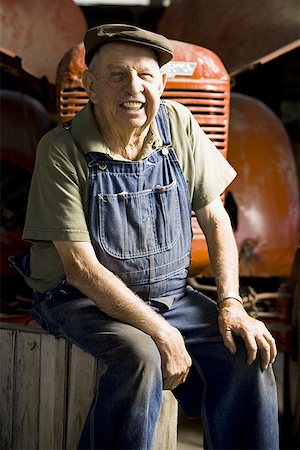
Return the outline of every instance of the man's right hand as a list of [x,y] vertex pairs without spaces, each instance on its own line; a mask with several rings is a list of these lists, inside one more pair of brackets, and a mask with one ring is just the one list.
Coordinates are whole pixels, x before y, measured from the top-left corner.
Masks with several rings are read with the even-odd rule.
[[179,331],[175,328],[166,323],[166,326],[164,332],[160,333],[158,337],[152,336],[160,352],[162,364],[162,370],[164,385],[164,389],[174,390],[177,386],[185,381],[188,375],[192,362],[191,358],[186,349],[183,338]]

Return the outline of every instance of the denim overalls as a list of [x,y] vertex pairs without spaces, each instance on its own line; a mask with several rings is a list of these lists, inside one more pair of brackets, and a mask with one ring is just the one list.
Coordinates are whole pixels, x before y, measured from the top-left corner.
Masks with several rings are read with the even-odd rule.
[[[250,367],[246,363],[246,353],[243,341],[237,337],[238,352],[232,356],[224,345],[218,327],[216,303],[186,285],[191,237],[191,221],[190,201],[185,180],[171,145],[168,118],[164,107],[160,107],[157,122],[164,146],[141,162],[114,162],[99,154],[89,154],[88,161],[90,168],[90,191],[89,224],[92,243],[99,260],[117,275],[146,302],[182,333],[193,364],[186,382],[172,391],[188,416],[201,416],[205,434],[205,449],[242,449],[278,450],[278,432],[276,386],[271,368],[261,372],[258,358]],[[48,332],[65,337],[106,364],[106,370],[99,380],[95,396],[80,439],[79,449],[121,449],[150,450],[156,422],[160,412],[163,385],[160,354],[152,338],[137,328],[111,318],[97,308],[95,304],[76,289],[64,281],[58,286],[43,294],[34,292],[35,302],[32,315]]]
[[157,151],[141,161],[126,162],[114,161],[99,153],[92,153],[88,155],[90,171],[89,192],[89,227],[92,243],[98,258],[102,264],[123,280],[125,284],[145,300],[159,302],[170,308],[174,299],[184,294],[187,274],[190,262],[191,233],[191,213],[190,200],[186,182],[175,153],[171,146],[171,142],[168,117],[166,106],[161,104],[156,118],[159,131],[164,145]]

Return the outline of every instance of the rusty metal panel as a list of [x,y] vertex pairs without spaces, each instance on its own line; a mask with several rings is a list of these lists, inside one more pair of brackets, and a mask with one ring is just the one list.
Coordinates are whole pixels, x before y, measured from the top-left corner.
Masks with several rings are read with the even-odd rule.
[[171,4],[164,12],[158,26],[158,31],[171,39],[176,39],[200,45],[208,48],[217,53],[221,58],[230,75],[234,75],[252,67],[259,62],[264,63],[300,45],[300,0],[214,0],[210,3],[206,0],[172,0]]
[[83,42],[80,43],[71,48],[63,57],[59,63],[56,76],[57,100],[58,118],[58,122],[62,123],[73,118],[76,113],[81,110],[88,101],[88,97],[83,87],[82,80],[82,74],[87,68],[84,61],[85,52]]
[[1,0],[0,7],[0,19],[3,32],[0,37],[0,47],[8,50],[22,58],[23,66],[25,70],[39,78],[46,76],[51,83],[54,83],[57,66],[60,60],[67,50],[82,40],[82,38],[87,28],[86,20],[80,8],[71,0],[32,0],[28,1],[20,0]]
[[299,199],[297,175],[291,144],[286,130],[276,115],[263,103],[257,99],[240,94],[232,93],[231,98],[231,121],[229,137],[228,159],[238,172],[238,176],[228,188],[237,207],[237,225],[236,236],[240,257],[240,276],[267,276],[289,277],[295,252],[299,242]]
[[178,101],[188,107],[191,111],[199,124],[221,152],[226,157],[228,141],[229,109],[230,89],[230,81],[229,76],[224,66],[219,57],[209,50],[200,46],[172,40],[174,55],[173,60],[164,66],[168,76],[168,80],[164,91],[162,97]]

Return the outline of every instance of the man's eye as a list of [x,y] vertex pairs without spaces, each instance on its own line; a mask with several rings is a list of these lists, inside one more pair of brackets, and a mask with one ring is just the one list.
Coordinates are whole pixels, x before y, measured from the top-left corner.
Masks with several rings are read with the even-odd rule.
[[111,74],[111,78],[114,80],[118,80],[123,79],[121,78],[125,75],[121,72],[114,72],[112,73]]
[[140,73],[140,78],[144,79],[145,80],[151,80],[153,77],[154,76],[150,73],[142,73],[141,75]]

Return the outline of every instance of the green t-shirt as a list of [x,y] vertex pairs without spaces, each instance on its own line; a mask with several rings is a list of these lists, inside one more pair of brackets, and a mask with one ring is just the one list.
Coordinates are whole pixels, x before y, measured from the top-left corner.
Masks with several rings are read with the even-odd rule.
[[[23,235],[23,239],[32,241],[31,256],[31,275],[25,280],[33,289],[43,292],[57,285],[64,277],[64,270],[58,254],[52,242],[54,240],[84,241],[89,242],[90,238],[87,224],[88,204],[88,179],[89,171],[85,156],[89,152],[107,153],[112,159],[124,159],[110,154],[96,125],[90,102],[72,119],[71,132],[60,125],[46,134],[41,140],[37,148],[35,168],[33,174]],[[204,133],[188,109],[177,102],[164,100],[168,108],[173,146],[188,185],[193,211],[206,205],[219,196],[236,176],[236,172]],[[140,159],[143,159],[159,148],[162,144],[155,121],[151,125]]]

